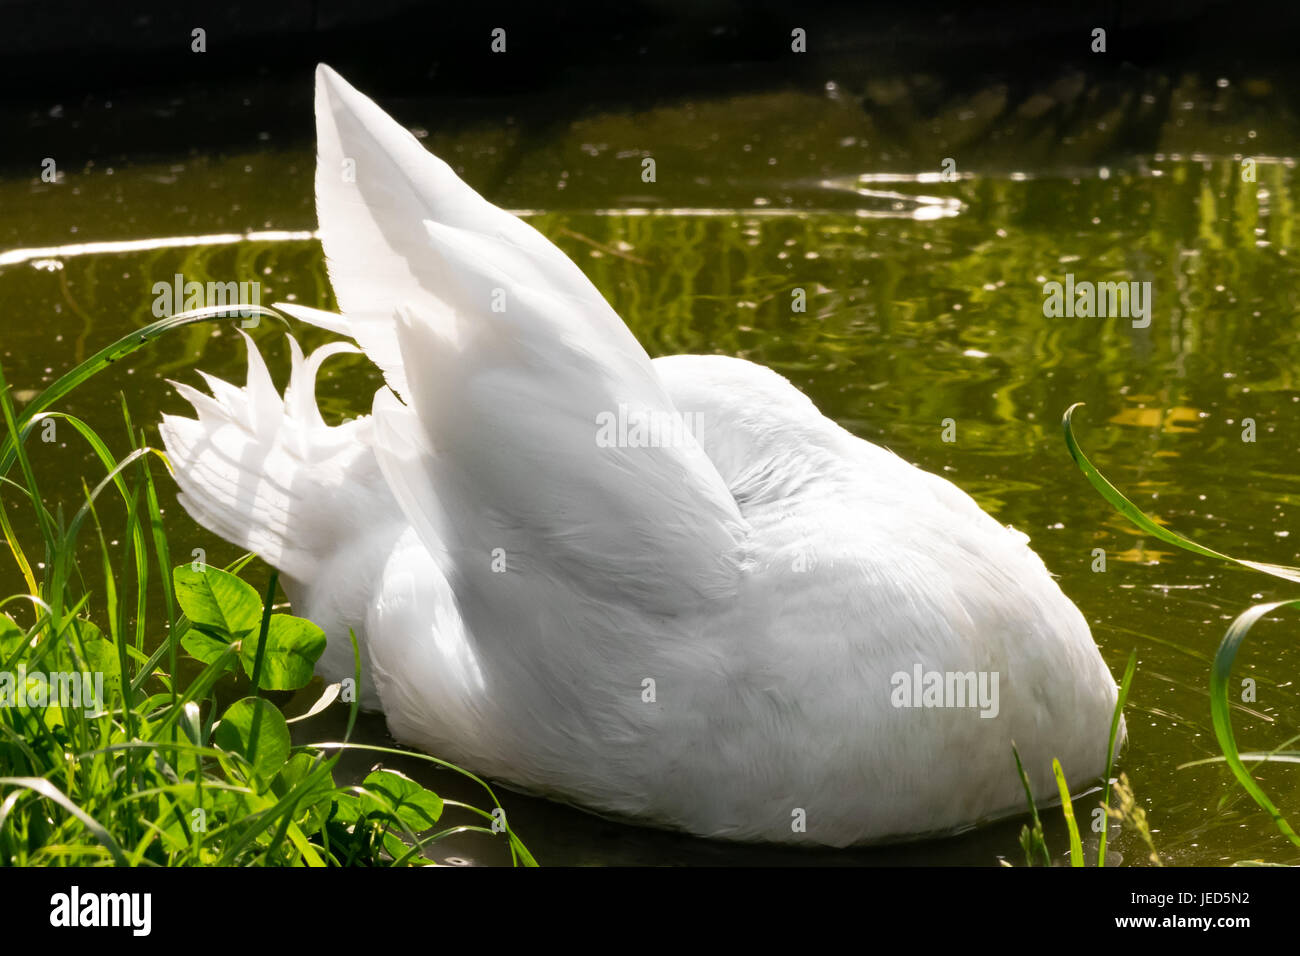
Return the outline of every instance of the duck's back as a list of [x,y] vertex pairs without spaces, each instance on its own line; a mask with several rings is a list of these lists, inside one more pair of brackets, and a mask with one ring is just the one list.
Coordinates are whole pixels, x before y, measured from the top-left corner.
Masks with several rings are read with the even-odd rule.
[[[797,822],[818,842],[841,844],[949,829],[1023,808],[1023,795],[1010,746],[1015,741],[1040,800],[1054,793],[1051,760],[1058,757],[1074,782],[1103,772],[1116,689],[1078,609],[1063,595],[1022,535],[1000,525],[950,482],[915,468],[890,452],[854,437],[821,415],[809,400],[771,370],[729,357],[678,356],[653,362],[678,408],[696,423],[697,436],[734,496],[749,529],[742,587],[732,609],[703,625],[700,640],[725,650],[719,674],[701,677],[700,702],[711,697],[714,731],[695,734],[697,764],[717,766],[706,792],[729,791],[740,805],[717,814],[724,835],[798,840]],[[945,681],[938,707],[924,689],[936,673]]]
[[[670,612],[634,601],[620,602],[595,579],[577,591],[542,566],[527,569],[541,589],[523,618],[499,602],[477,609],[468,643],[480,649],[476,718],[450,733],[437,700],[418,691],[423,681],[410,648],[392,647],[395,682],[384,697],[408,702],[389,711],[395,735],[536,792],[603,812],[715,837],[840,846],[951,830],[1024,809],[1011,746],[1015,741],[1040,801],[1056,793],[1050,761],[1060,759],[1071,781],[1080,783],[1103,772],[1115,688],[1078,609],[1063,595],[1022,535],[998,524],[958,488],[849,433],[821,415],[808,399],[771,369],[720,356],[675,356],[652,362],[668,394],[732,495],[746,527],[735,556],[739,571],[735,591]],[[625,572],[616,562],[587,572],[617,582]],[[937,702],[924,689],[935,673],[945,682]]]

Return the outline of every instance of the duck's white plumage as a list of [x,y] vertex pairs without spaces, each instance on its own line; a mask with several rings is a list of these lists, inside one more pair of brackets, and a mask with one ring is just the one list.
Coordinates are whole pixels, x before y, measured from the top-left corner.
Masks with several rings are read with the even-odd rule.
[[[181,385],[200,418],[165,417],[161,429],[188,512],[206,527],[277,565],[296,611],[322,624],[331,639],[319,669],[330,680],[352,674],[349,626],[363,641],[363,702],[383,710],[395,738],[510,784],[599,811],[711,837],[840,845],[944,831],[1018,810],[1024,798],[1010,750],[1016,742],[1037,796],[1053,794],[1052,757],[1079,783],[1103,772],[1116,689],[1081,616],[1019,534],[999,525],[958,488],[841,429],[777,373],[734,357],[680,356],[652,360],[576,265],[530,226],[485,201],[368,99],[323,65],[317,70],[317,214],[340,315],[290,307],[299,318],[351,337],[386,375],[370,416],[332,428],[321,422],[312,390],[324,349],[305,359],[293,346],[293,378],[282,401],[251,341],[245,389],[209,378],[213,398]],[[998,716],[984,719],[977,708],[896,708],[892,676],[922,671],[998,673]],[[693,425],[662,447],[621,447],[598,441],[598,421],[620,412]]]

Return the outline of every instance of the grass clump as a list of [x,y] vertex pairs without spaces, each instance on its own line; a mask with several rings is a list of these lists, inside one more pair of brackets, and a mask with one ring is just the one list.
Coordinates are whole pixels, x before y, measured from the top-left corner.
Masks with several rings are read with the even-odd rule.
[[[131,450],[119,459],[84,421],[48,409],[85,380],[171,329],[223,317],[227,308],[199,310],[162,320],[120,339],[62,377],[17,413],[0,368],[0,531],[27,589],[0,600],[0,865],[367,865],[386,866],[428,863],[423,850],[456,832],[475,831],[505,837],[513,862],[531,865],[534,859],[505,822],[492,788],[474,776],[490,803],[487,810],[445,799],[398,772],[376,768],[359,785],[340,786],[334,772],[345,750],[405,755],[457,770],[437,758],[349,742],[357,716],[360,658],[353,635],[354,678],[328,687],[302,721],[337,701],[350,705],[344,740],[294,746],[275,692],[305,688],[326,640],[312,622],[272,610],[278,588],[273,572],[260,593],[242,578],[252,554],[223,569],[197,563],[172,566],[154,469],[167,458],[147,444],[122,408]],[[46,506],[24,444],[33,431],[55,421],[71,426],[90,446],[106,472],[72,514]],[[41,540],[26,547],[15,532],[3,498],[25,503]],[[115,549],[105,528],[106,499],[116,498],[125,517],[121,545]],[[447,825],[442,816],[449,806],[484,823]],[[80,540],[90,534],[95,559],[82,566]],[[151,619],[151,605],[166,609]]]

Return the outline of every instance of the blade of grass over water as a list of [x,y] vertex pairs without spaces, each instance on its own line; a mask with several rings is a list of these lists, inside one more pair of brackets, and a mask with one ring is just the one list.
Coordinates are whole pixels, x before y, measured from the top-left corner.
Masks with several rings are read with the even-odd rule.
[[[1112,717],[1109,736],[1103,803],[1104,809],[1109,813],[1111,788],[1120,722],[1135,672],[1137,659],[1136,649],[1130,654],[1118,692],[1116,704]],[[1105,866],[1108,826],[1104,826],[1100,835],[1097,867]]]
[[1259,604],[1240,614],[1228,628],[1216,654],[1211,672],[1210,689],[1212,716],[1215,734],[1226,761],[1236,779],[1257,804],[1268,813],[1279,831],[1296,846],[1300,846],[1300,838],[1244,765],[1243,759],[1237,748],[1231,722],[1231,705],[1228,685],[1234,660],[1241,645],[1256,622],[1273,611],[1285,607],[1300,607],[1300,599]]
[[[3,495],[0,493],[0,531],[4,536],[6,544],[14,558],[30,594],[35,595],[39,592],[31,565],[20,543],[8,517],[7,509],[3,504]],[[19,488],[25,495],[27,489]],[[2,480],[6,483],[10,483],[7,478]]]
[[[1231,722],[1231,704],[1228,687],[1233,661],[1250,630],[1259,619],[1281,607],[1300,607],[1300,600],[1289,600],[1256,605],[1241,613],[1230,625],[1218,648],[1211,666],[1210,681],[1211,716],[1216,737],[1225,760],[1238,782],[1257,804],[1268,813],[1276,828],[1294,845],[1300,846],[1300,838],[1246,767],[1236,745]],[[1194,553],[1224,561],[1289,581],[1300,583],[1300,568],[1239,559],[1207,548],[1161,526],[1130,501],[1101,474],[1082,451],[1073,433],[1072,416],[1082,403],[1076,403],[1065,411],[1062,422],[1066,444],[1073,459],[1088,480],[1112,506],[1141,529],[1166,542]],[[1109,782],[1106,801],[1109,808]],[[1130,675],[1126,672],[1126,685]]]
[[6,476],[15,458],[18,463],[35,512],[44,543],[47,556],[55,552],[55,535],[52,521],[39,492],[34,473],[24,451],[21,440],[23,417],[16,415],[9,393],[9,386],[0,367],[0,411],[3,415],[7,433],[0,445],[0,477]]
[[1160,525],[1127,498],[1097,470],[1081,449],[1073,433],[1072,422],[1073,413],[1085,403],[1076,403],[1068,408],[1064,414],[1062,424],[1069,453],[1083,474],[1098,492],[1121,514],[1142,530],[1163,541],[1194,553],[1232,563],[1300,584],[1300,568],[1258,562],[1233,557],[1203,546]]
[[[232,318],[232,309],[245,309],[288,325],[282,314],[270,308],[252,305],[204,307],[161,319],[126,335],[97,352],[60,377],[30,401],[16,420],[20,427],[81,384],[119,360],[131,354],[167,333],[192,324]],[[0,443],[0,475],[6,475],[12,465],[15,452],[12,436]],[[0,391],[6,391],[4,379],[0,373]]]

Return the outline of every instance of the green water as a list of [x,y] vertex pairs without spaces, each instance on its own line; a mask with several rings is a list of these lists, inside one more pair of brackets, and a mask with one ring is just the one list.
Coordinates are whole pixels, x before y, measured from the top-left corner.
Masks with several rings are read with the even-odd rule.
[[[1254,601],[1299,596],[1295,587],[1168,548],[1135,532],[1092,491],[1067,457],[1058,422],[1068,404],[1087,401],[1075,423],[1092,459],[1140,505],[1208,546],[1264,561],[1296,563],[1292,511],[1300,506],[1297,299],[1296,129],[1263,80],[1144,76],[1124,90],[1065,77],[1028,93],[993,85],[928,106],[924,78],[680,101],[643,110],[592,110],[545,125],[463,119],[441,131],[436,104],[405,104],[399,115],[492,200],[523,213],[582,266],[652,354],[720,351],[779,369],[844,426],[955,482],[1000,520],[1022,530],[1087,618],[1114,673],[1136,648],[1139,665],[1129,707],[1130,744],[1121,757],[1166,863],[1215,864],[1251,858],[1296,862],[1295,852],[1220,765],[1178,768],[1216,753],[1207,695],[1209,660],[1228,622]],[[258,150],[142,158],[68,166],[57,185],[14,163],[0,181],[0,282],[0,359],[21,401],[101,345],[150,320],[155,281],[259,280],[263,303],[285,299],[332,307],[319,246],[313,239],[278,239],[103,252],[12,252],[82,243],[313,228],[311,144],[266,138]],[[941,841],[838,853],[727,846],[620,825],[519,795],[504,796],[513,826],[543,863],[815,862],[1020,863],[1016,821]],[[243,350],[231,329],[199,325],[165,339],[93,381],[63,405],[124,446],[117,394],[124,394],[137,423],[188,410],[161,379],[199,383],[194,368],[239,380]],[[1241,749],[1271,749],[1298,732],[1296,628],[1287,619],[1260,624],[1239,656],[1236,676],[1256,679],[1256,698],[1233,713]],[[1149,328],[1122,318],[1045,318],[1043,284],[1070,273],[1081,281],[1151,281],[1154,299]],[[72,506],[100,472],[87,448],[64,433],[32,451],[48,499]],[[379,379],[363,360],[343,357],[328,364],[318,392],[327,419],[364,413]],[[166,494],[164,504],[177,560],[199,547],[217,564],[236,553],[191,522]],[[1300,818],[1295,771],[1278,765],[1258,774],[1285,814]],[[281,332],[265,321],[254,333],[283,382],[286,360]],[[497,861],[499,848],[479,837],[441,852],[472,863]],[[396,761],[443,793],[475,799],[455,778]],[[342,715],[323,716],[300,739],[331,739],[342,733]],[[1116,858],[1142,863],[1141,843],[1114,831]],[[1063,853],[1066,837],[1056,810],[1046,812],[1049,844]],[[362,740],[387,743],[382,719],[362,720]],[[934,182],[943,156],[957,157],[958,182]],[[0,576],[6,595],[22,585],[7,555]],[[63,112],[61,122],[93,121],[91,105]],[[1242,181],[1241,156],[1258,156],[1255,182]],[[643,156],[656,158],[656,183],[640,180]],[[791,311],[791,289],[807,290],[807,312]],[[295,328],[307,347],[327,340],[325,332]],[[1245,418],[1256,422],[1257,441],[1242,441]],[[944,419],[955,422],[956,442],[942,441]],[[355,757],[348,766],[360,775],[374,760]],[[1107,554],[1106,571],[1093,571],[1096,548]],[[27,535],[14,494],[3,495]],[[306,710],[311,687],[289,709]]]

